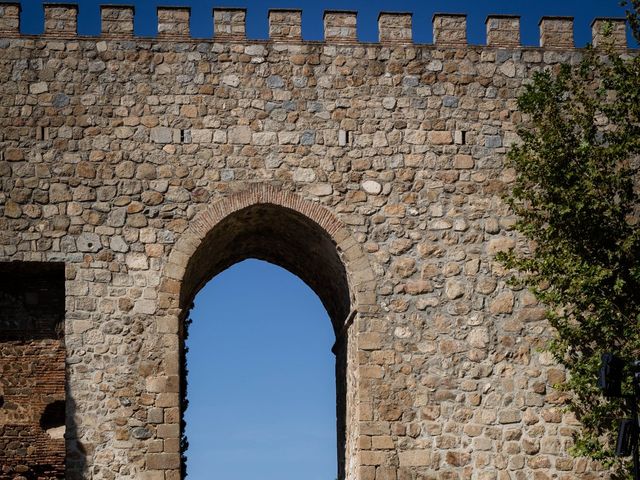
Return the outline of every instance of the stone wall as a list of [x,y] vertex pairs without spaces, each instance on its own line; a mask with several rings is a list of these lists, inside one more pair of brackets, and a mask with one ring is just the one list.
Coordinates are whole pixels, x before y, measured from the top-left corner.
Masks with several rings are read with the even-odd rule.
[[[0,5],[0,261],[65,263],[66,426],[66,478],[173,480],[180,477],[180,325],[199,286],[223,267],[252,255],[285,265],[314,287],[330,312],[336,335],[341,478],[366,480],[607,478],[597,465],[567,454],[578,424],[562,407],[565,397],[553,388],[565,375],[541,349],[550,333],[542,309],[530,293],[510,287],[494,254],[509,247],[528,248],[513,230],[515,219],[500,198],[515,174],[504,166],[505,152],[517,139],[516,95],[534,71],[577,61],[582,53],[573,48],[571,19],[546,17],[541,24],[543,49],[519,46],[519,18],[495,16],[487,19],[488,46],[467,46],[465,16],[439,14],[434,17],[435,45],[413,45],[410,14],[380,14],[380,43],[356,43],[356,12],[326,12],[326,42],[300,40],[300,11],[271,11],[269,41],[245,40],[244,11],[216,9],[213,40],[189,39],[189,9],[159,8],[159,38],[133,38],[131,8],[104,7],[102,38],[76,37],[75,7],[47,6],[45,36],[20,36],[17,23],[18,7]],[[604,21],[593,23],[599,43]],[[625,40],[616,26],[616,42]]]

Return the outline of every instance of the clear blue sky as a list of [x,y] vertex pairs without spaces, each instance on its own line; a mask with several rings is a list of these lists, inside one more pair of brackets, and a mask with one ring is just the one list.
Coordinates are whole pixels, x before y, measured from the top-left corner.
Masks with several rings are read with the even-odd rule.
[[[569,15],[575,17],[575,36],[577,45],[581,46],[590,40],[590,23],[595,16],[624,16],[624,11],[618,4],[618,0],[449,0],[416,1],[400,0],[337,0],[320,1],[300,0],[227,0],[220,1],[206,0],[165,0],[161,2],[146,0],[106,0],[102,3],[135,5],[137,14],[135,27],[137,35],[155,35],[155,9],[157,4],[192,6],[192,31],[195,37],[208,37],[212,35],[212,18],[211,11],[214,6],[247,7],[247,33],[249,38],[261,39],[267,37],[267,12],[269,8],[303,8],[303,38],[310,40],[322,40],[322,12],[326,9],[346,9],[358,11],[359,38],[364,41],[373,41],[377,39],[376,21],[379,11],[413,11],[414,39],[417,43],[432,43],[431,18],[434,12],[468,13],[468,36],[471,43],[485,44],[484,22],[487,15],[493,13],[522,15],[522,36],[524,45],[538,45],[538,20],[545,15]],[[66,2],[80,4],[79,33],[88,35],[97,34],[99,30],[99,0],[80,0],[74,3],[70,0]],[[43,30],[41,0],[22,0],[23,10],[24,32],[39,33]]]
[[[273,265],[251,260],[240,263],[214,278],[196,297],[189,346],[189,407],[186,413],[187,432],[191,446],[188,452],[189,478],[199,480],[217,479],[224,480],[334,480],[336,469],[334,358],[330,350],[334,340],[330,321],[319,300],[311,290],[296,277]],[[521,15],[523,45],[538,45],[538,20],[545,15],[574,15],[576,44],[581,47],[590,40],[590,25],[593,18],[599,16],[624,16],[617,0],[440,0],[426,1],[386,0],[348,1],[271,0],[267,1],[225,0],[221,2],[188,0],[180,1],[166,0],[161,5],[187,5],[192,7],[192,35],[209,38],[212,34],[211,10],[215,6],[247,7],[247,34],[249,38],[262,39],[267,37],[267,12],[269,8],[303,8],[303,38],[310,40],[322,40],[322,13],[324,9],[358,10],[358,34],[361,41],[377,41],[376,19],[380,11],[412,11],[415,43],[432,43],[431,18],[434,12],[468,13],[468,36],[471,44],[485,43],[484,22],[487,15],[493,13]],[[118,1],[109,0],[102,3],[136,5],[136,35],[155,36],[155,2],[147,0]],[[91,35],[99,34],[99,1],[80,0],[79,34]],[[39,33],[43,30],[41,0],[23,0],[23,33]]]
[[188,478],[199,480],[334,480],[336,471],[335,390],[334,356],[331,352],[334,336],[329,318],[319,299],[307,285],[284,269],[262,261],[246,260],[217,275],[197,294],[188,341],[188,398],[190,403],[185,416],[190,447],[188,451]]

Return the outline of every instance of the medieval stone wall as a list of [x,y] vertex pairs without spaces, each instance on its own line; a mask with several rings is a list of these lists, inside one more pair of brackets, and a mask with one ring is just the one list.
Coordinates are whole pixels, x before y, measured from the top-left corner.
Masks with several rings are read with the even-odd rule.
[[[515,173],[504,166],[505,152],[517,139],[517,94],[534,71],[577,61],[581,52],[573,48],[571,18],[545,18],[541,23],[542,48],[520,47],[518,17],[491,16],[487,21],[488,46],[467,46],[465,16],[437,15],[434,19],[434,45],[413,45],[410,14],[380,14],[380,43],[362,44],[356,41],[356,13],[326,12],[326,42],[302,41],[299,11],[272,11],[268,41],[245,40],[245,11],[216,9],[213,40],[189,39],[189,9],[159,9],[159,37],[152,39],[134,38],[132,8],[104,7],[102,37],[76,37],[76,8],[46,5],[44,36],[19,35],[17,5],[0,5],[0,260],[15,262],[65,262],[66,478],[173,480],[180,477],[180,328],[197,287],[226,265],[252,255],[287,266],[315,289],[331,313],[337,335],[339,410],[343,431],[340,478],[363,480],[606,478],[597,465],[568,455],[577,421],[562,409],[563,396],[552,388],[565,375],[541,349],[550,333],[542,309],[530,293],[510,287],[494,254],[510,247],[528,248],[513,230],[515,219],[500,199]],[[624,22],[613,21],[614,40],[624,49]],[[594,22],[595,44],[612,39],[601,35],[604,20]]]

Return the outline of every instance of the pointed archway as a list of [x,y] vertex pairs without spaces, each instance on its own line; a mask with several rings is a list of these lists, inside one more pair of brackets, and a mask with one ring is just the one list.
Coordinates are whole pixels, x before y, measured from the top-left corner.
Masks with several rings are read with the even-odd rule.
[[209,279],[235,263],[248,258],[257,258],[281,266],[300,278],[315,291],[329,314],[336,337],[333,350],[336,356],[336,394],[339,477],[351,479],[357,476],[356,444],[358,435],[356,338],[354,324],[360,315],[376,310],[374,275],[360,246],[336,217],[321,205],[303,199],[295,194],[262,185],[252,185],[246,190],[219,201],[199,213],[174,247],[163,270],[160,304],[166,314],[159,317],[158,331],[166,334],[164,342],[167,346],[164,363],[167,388],[181,394],[184,402],[183,345],[183,323],[195,295]]

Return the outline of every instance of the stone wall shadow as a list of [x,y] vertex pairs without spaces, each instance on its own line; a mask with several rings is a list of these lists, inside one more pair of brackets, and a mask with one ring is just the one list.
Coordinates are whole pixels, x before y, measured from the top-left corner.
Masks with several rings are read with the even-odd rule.
[[85,448],[78,438],[78,428],[75,415],[77,407],[76,402],[70,391],[68,381],[66,387],[66,420],[65,443],[66,450],[65,459],[65,480],[83,480],[85,478],[85,473],[87,465],[86,457],[87,453]]

